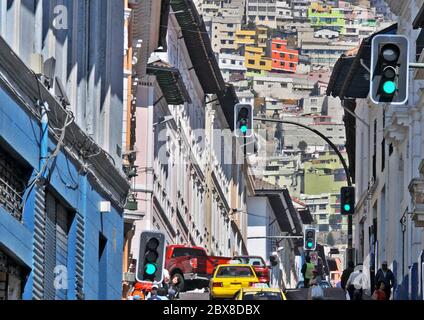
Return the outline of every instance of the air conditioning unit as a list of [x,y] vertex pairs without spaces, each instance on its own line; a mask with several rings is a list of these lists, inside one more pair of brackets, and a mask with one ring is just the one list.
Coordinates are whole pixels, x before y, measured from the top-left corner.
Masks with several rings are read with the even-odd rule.
[[135,273],[128,272],[124,272],[123,275],[123,276],[122,280],[128,282],[134,282],[136,281],[135,277]]
[[44,60],[42,54],[40,54],[34,53],[36,54],[32,54],[30,60],[30,67],[34,72],[34,73],[38,75],[42,75],[44,70]]

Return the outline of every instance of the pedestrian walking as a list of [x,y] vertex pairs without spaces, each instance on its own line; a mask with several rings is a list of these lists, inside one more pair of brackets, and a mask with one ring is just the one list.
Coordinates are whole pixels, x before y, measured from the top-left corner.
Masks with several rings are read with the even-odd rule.
[[180,299],[179,298],[180,289],[179,286],[179,280],[178,276],[174,276],[172,279],[168,289],[168,296],[170,300]]
[[[359,265],[354,268],[354,270],[350,275],[346,285],[348,289],[351,300],[362,300],[362,298],[364,286],[365,281],[363,273],[363,265]],[[350,294],[352,291],[352,295]]]
[[382,262],[382,267],[378,270],[376,275],[375,280],[377,283],[382,282],[384,282],[385,288],[386,300],[390,300],[391,294],[391,290],[392,288],[396,288],[396,281],[395,277],[393,273],[388,267],[387,261]]
[[312,300],[324,300],[324,291],[320,284],[321,284],[321,277],[318,270],[314,269],[313,272],[313,277],[311,281],[310,282],[310,286],[309,295],[311,299]]
[[154,284],[153,285],[151,291],[148,296],[146,300],[161,300],[158,294],[158,289],[159,289],[158,285]]
[[305,262],[302,267],[301,272],[303,276],[304,280],[304,288],[309,288],[309,284],[311,280],[313,277],[313,271],[315,268],[315,266],[312,262],[311,264],[311,260],[310,256],[308,256],[305,258]]
[[375,287],[374,294],[373,292],[372,299],[375,300],[386,300],[385,285],[383,281],[380,281]]
[[143,284],[139,282],[136,282],[134,286],[134,288],[130,296],[129,300],[145,300],[145,295],[143,291]]
[[348,262],[348,266],[343,272],[341,278],[341,288],[348,292],[351,300],[353,299],[353,290],[349,291],[349,289],[346,284],[350,276],[354,271],[354,263],[351,261]]

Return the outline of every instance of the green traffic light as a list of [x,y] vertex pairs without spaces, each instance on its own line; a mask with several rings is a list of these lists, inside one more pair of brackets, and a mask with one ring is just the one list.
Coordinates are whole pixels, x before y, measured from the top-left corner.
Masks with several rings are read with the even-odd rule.
[[242,133],[246,133],[248,129],[246,125],[242,125],[240,129],[240,130]]
[[145,270],[146,274],[151,275],[155,274],[156,273],[156,269],[157,269],[155,264],[149,263],[147,265],[146,263]]
[[349,204],[345,204],[344,206],[344,210],[346,211],[350,211],[351,207]]
[[383,91],[387,94],[393,94],[395,92],[396,88],[396,84],[392,81],[386,81],[383,85]]
[[308,248],[312,248],[313,244],[313,242],[309,242],[311,241],[307,242],[307,246]]

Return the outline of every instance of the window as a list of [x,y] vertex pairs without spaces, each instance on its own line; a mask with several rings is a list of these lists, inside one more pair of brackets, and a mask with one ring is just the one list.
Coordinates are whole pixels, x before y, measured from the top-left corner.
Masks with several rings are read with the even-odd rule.
[[287,86],[288,88],[287,83],[280,83],[281,88],[287,88]]
[[231,24],[227,24],[228,29],[229,28],[233,28],[234,26],[232,23]]
[[23,194],[31,174],[31,169],[16,159],[4,148],[0,147],[0,207],[2,207],[11,215],[15,218],[20,221],[22,217],[22,211],[21,206]]
[[[58,266],[68,266],[68,243],[69,231],[74,217],[74,213],[70,212],[61,201],[54,196],[52,192],[46,192],[46,218],[45,235],[46,233],[45,244],[45,248],[51,248],[50,252],[45,257],[45,277],[48,279],[55,279],[55,268]],[[56,289],[54,286],[54,282],[47,281],[45,284],[45,299],[52,300],[63,300],[67,299],[67,289]]]
[[320,220],[326,220],[327,219],[327,215],[325,214],[320,214],[319,217]]
[[251,267],[243,266],[238,266],[234,265],[236,266],[227,266],[217,267],[219,268],[216,274],[217,279],[218,278],[225,277],[252,277],[254,274]]
[[264,85],[264,81],[257,81],[257,85]]
[[[248,62],[248,64],[255,64],[255,61],[251,59],[249,59]],[[259,85],[259,80],[258,83]],[[262,84],[263,84],[263,83],[262,82]]]
[[192,248],[175,248],[173,251],[172,255],[173,259],[174,257],[191,256],[195,257],[198,256],[204,256],[206,255],[204,251]]
[[325,204],[319,204],[319,209],[322,210],[326,210],[327,209],[327,205]]
[[233,64],[235,64],[235,60],[233,58],[231,61],[231,64],[235,65]]
[[266,65],[264,61],[260,61],[260,65],[263,66],[265,66]]

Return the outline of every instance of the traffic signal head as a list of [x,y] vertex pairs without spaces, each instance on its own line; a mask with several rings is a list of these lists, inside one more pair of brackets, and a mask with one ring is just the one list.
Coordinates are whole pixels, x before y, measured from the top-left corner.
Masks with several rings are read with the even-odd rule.
[[408,40],[405,36],[397,35],[377,35],[373,38],[371,47],[370,94],[371,100],[375,103],[405,104],[408,98],[409,62],[409,44]]
[[236,104],[234,111],[234,125],[235,135],[238,137],[248,137],[252,136],[253,132],[253,109],[252,105],[248,104]]
[[162,282],[163,278],[163,272],[165,257],[165,235],[161,232],[156,232],[146,231],[141,234],[140,240],[139,257],[137,261],[137,281],[142,282],[147,282]]
[[312,228],[306,228],[304,232],[304,250],[315,250],[316,248],[316,230]]
[[341,190],[340,199],[341,199],[340,203],[341,207],[341,214],[343,215],[352,214],[354,213],[355,205],[355,188],[353,187],[342,187]]

